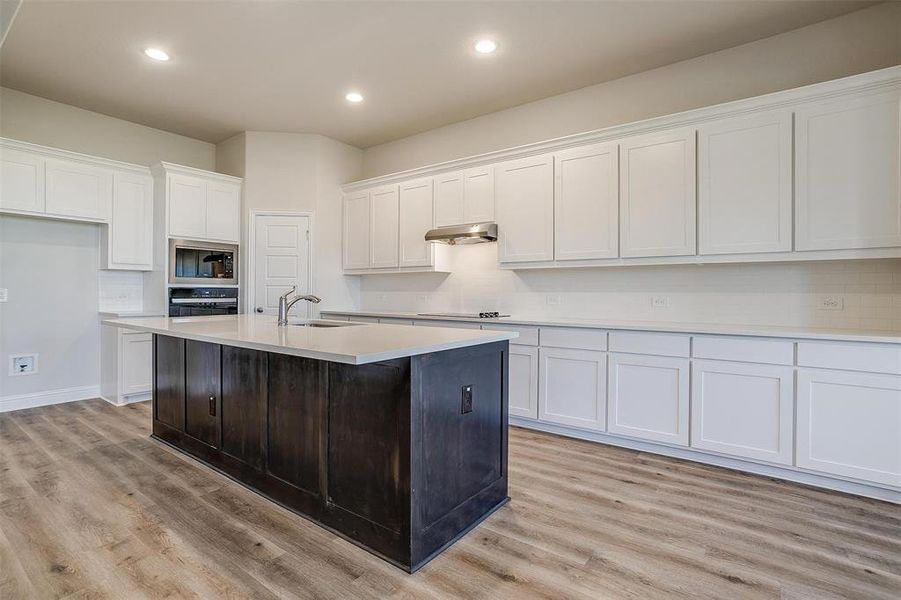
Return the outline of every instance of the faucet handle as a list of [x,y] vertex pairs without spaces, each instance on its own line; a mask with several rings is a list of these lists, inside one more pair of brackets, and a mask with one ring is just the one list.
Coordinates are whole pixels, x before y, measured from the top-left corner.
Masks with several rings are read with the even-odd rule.
[[291,287],[291,289],[280,296],[280,300],[284,300],[286,301],[289,296],[296,292],[296,285],[295,285]]

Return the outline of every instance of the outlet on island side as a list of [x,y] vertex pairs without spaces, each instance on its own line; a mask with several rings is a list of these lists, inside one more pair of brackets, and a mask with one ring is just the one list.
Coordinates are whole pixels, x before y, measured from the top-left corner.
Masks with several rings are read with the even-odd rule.
[[473,408],[473,388],[472,384],[463,386],[462,391],[462,402],[461,413],[466,414],[472,412]]

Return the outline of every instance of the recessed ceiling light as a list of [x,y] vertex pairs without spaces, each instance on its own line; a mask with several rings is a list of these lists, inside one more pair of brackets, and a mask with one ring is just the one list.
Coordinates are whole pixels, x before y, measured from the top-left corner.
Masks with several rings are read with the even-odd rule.
[[484,39],[477,41],[473,48],[479,53],[484,54],[488,54],[494,52],[497,48],[497,44],[494,40],[488,39]]
[[350,92],[345,95],[346,100],[352,103],[358,103],[362,102],[364,98],[360,93],[356,92]]
[[155,60],[160,61],[168,61],[171,57],[164,51],[159,49],[153,48],[148,48],[144,50],[145,55]]

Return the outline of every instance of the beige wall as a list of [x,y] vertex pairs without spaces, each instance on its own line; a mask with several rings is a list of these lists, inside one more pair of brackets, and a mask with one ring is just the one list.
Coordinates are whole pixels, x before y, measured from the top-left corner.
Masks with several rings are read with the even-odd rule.
[[364,178],[572,134],[791,88],[901,64],[901,2],[890,2],[759,41],[490,114],[366,149],[364,153]]
[[161,160],[210,170],[215,169],[215,145],[183,136],[133,123],[6,88],[0,88],[0,136],[52,147],[148,166]]
[[[217,167],[223,172],[244,177],[243,220],[245,227],[243,243],[247,249],[247,228],[252,210],[303,211],[313,213],[313,292],[323,298],[323,304],[317,308],[355,308],[359,302],[359,280],[341,275],[341,212],[340,184],[360,177],[363,151],[320,135],[272,132],[244,132],[217,145]],[[245,261],[243,282],[246,297],[249,292],[247,277],[249,269]]]

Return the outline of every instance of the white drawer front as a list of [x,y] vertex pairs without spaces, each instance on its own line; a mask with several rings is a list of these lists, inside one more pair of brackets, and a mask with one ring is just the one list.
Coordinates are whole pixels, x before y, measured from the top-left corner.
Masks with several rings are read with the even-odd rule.
[[695,358],[702,358],[718,360],[787,365],[794,365],[794,342],[786,340],[759,338],[743,338],[708,336],[694,336],[692,353]]
[[416,326],[443,327],[451,328],[474,329],[480,329],[480,324],[478,323],[461,321],[416,320],[412,323]]
[[798,342],[798,366],[804,366],[854,371],[894,374],[901,374],[901,345],[879,344],[863,344],[823,342]]
[[610,350],[616,352],[657,355],[662,356],[689,357],[690,349],[690,336],[681,334],[675,334],[648,332],[635,332],[615,331],[610,333]]
[[509,341],[511,344],[529,346],[539,346],[539,328],[532,326],[509,325],[503,324],[490,323],[481,325],[481,329],[485,330],[504,331],[513,331],[519,333],[519,337]]
[[583,328],[544,327],[540,328],[540,342],[542,347],[553,347],[592,350],[603,351],[607,349],[607,332],[602,330]]

